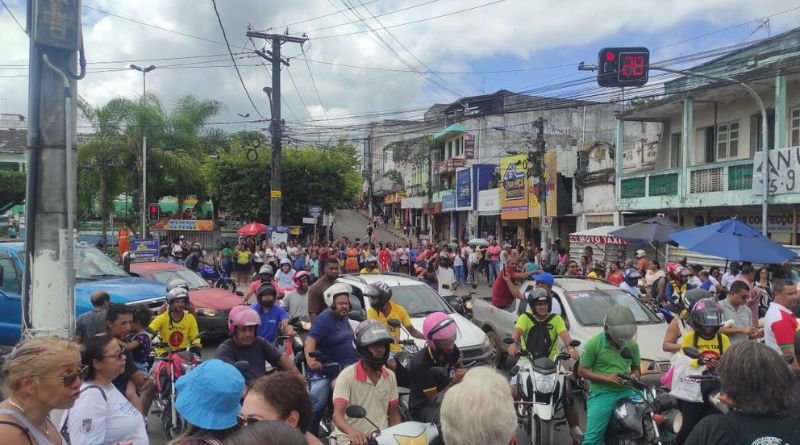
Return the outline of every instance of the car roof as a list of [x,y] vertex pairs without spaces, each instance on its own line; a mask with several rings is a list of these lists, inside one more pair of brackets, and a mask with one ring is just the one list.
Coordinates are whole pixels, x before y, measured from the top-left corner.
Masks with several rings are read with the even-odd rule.
[[390,273],[386,274],[347,274],[339,276],[339,280],[358,287],[363,289],[365,287],[375,282],[382,281],[386,283],[390,287],[406,286],[425,285],[425,283],[413,277],[407,275]]
[[174,270],[184,268],[184,267],[177,264],[166,263],[160,262],[142,262],[138,263],[131,263],[131,269],[135,269],[141,271],[151,271],[170,270]]
[[10,249],[14,250],[18,250],[24,247],[24,242],[20,241],[12,241],[0,240],[0,247],[10,248]]
[[[562,289],[565,291],[578,291],[601,290],[611,290],[618,289],[620,288],[604,281],[587,279],[579,277],[562,277],[555,277],[555,287]],[[533,280],[529,280],[525,282],[526,287],[534,284]]]

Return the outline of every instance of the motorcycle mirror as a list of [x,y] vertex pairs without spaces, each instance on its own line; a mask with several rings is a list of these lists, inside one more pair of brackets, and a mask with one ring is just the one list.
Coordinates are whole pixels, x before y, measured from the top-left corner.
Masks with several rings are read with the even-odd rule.
[[351,418],[361,419],[366,417],[366,409],[359,405],[349,405],[346,409],[346,415]]
[[348,318],[354,321],[361,322],[365,320],[364,316],[361,311],[353,310],[355,311],[350,311],[348,315]]
[[790,365],[794,362],[795,358],[793,355],[785,354],[784,353],[783,357],[786,363]]
[[396,319],[389,319],[388,322],[387,322],[390,327],[395,328],[399,328],[401,327],[401,323],[400,320]]
[[320,357],[322,355],[320,351],[315,350],[308,353],[309,356],[316,359]]
[[462,301],[466,302],[467,301],[471,300],[472,298],[472,296],[471,295],[467,295],[462,297]]
[[234,363],[234,365],[239,371],[244,373],[245,372],[249,370],[249,362],[245,361],[238,361]]
[[579,340],[575,339],[574,338],[571,342],[570,340],[569,346],[573,347],[574,348],[580,346],[581,342]]
[[627,347],[625,347],[620,351],[620,355],[624,358],[628,360],[632,359],[633,357],[633,355],[631,349]]
[[701,355],[700,351],[696,348],[692,347],[684,347],[683,350],[684,354],[689,357],[693,359],[699,359]]
[[514,339],[511,337],[505,337],[503,340],[504,343],[508,345],[511,345],[515,343]]

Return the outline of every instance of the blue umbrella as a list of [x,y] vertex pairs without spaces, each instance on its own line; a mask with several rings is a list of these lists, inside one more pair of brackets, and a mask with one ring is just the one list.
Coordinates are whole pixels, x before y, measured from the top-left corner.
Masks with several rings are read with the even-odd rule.
[[779,264],[785,261],[795,258],[796,254],[782,245],[771,240],[738,219],[734,217],[714,224],[686,230],[671,235],[672,240],[687,249],[736,261],[748,261],[763,264]]
[[681,230],[681,226],[660,215],[635,224],[615,230],[608,234],[633,243],[673,243],[670,239],[670,235]]

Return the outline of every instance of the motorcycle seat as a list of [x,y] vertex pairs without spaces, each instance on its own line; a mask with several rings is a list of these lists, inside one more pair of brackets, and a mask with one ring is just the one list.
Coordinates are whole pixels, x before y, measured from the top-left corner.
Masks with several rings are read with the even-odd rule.
[[537,373],[546,374],[554,373],[556,370],[556,363],[553,361],[546,357],[541,357],[534,360],[532,364],[534,369]]

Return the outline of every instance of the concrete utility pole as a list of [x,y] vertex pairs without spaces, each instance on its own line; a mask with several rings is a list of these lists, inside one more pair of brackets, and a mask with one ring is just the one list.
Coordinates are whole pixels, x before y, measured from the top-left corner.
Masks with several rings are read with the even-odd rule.
[[258,38],[271,41],[272,49],[268,51],[255,50],[256,54],[272,63],[272,90],[270,131],[272,143],[270,226],[274,227],[281,225],[281,201],[282,197],[281,182],[281,168],[282,130],[283,122],[281,118],[281,85],[280,80],[281,64],[290,65],[288,60],[281,58],[281,45],[286,42],[302,44],[307,41],[307,37],[292,37],[287,35],[273,34],[251,31],[246,32],[248,38]]
[[533,127],[537,129],[537,135],[533,144],[534,151],[528,153],[528,158],[531,171],[538,179],[538,198],[540,210],[539,222],[540,228],[540,243],[543,253],[548,247],[547,234],[544,228],[544,221],[547,210],[546,206],[547,196],[546,185],[544,175],[546,168],[544,164],[544,156],[546,149],[546,142],[544,138],[544,124],[545,120],[540,116],[536,121],[533,122]]
[[[147,226],[147,207],[149,203],[147,199],[147,127],[142,127],[142,175],[141,212],[141,230],[140,234],[142,239],[147,239],[148,235]],[[146,77],[147,73],[157,68],[153,65],[143,68],[131,63],[130,68],[142,72],[143,84],[142,96],[141,103],[143,107],[146,103]]]
[[74,331],[75,315],[74,234],[76,191],[75,186],[77,173],[73,143],[76,121],[77,80],[85,73],[85,62],[81,56],[81,76],[72,73],[77,65],[77,51],[81,48],[80,1],[33,0],[28,2],[29,64],[27,179],[26,193],[25,274],[23,279],[22,312],[23,338],[48,335],[70,337]]

